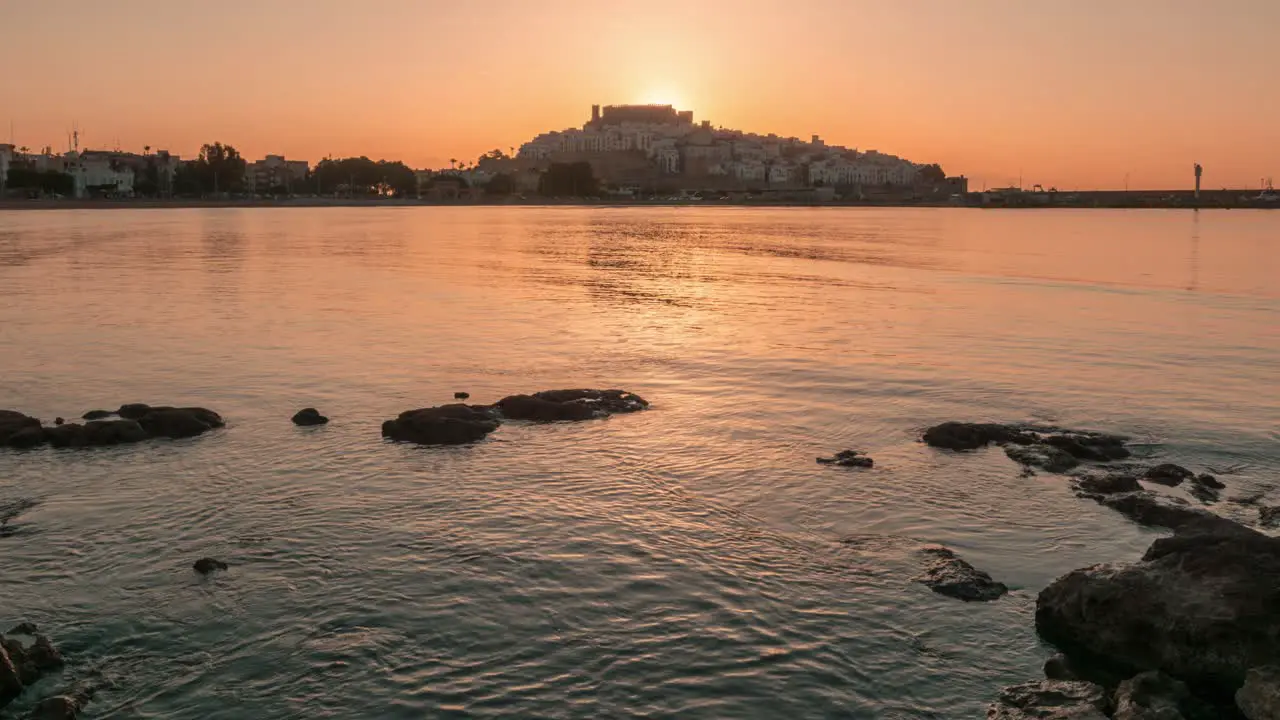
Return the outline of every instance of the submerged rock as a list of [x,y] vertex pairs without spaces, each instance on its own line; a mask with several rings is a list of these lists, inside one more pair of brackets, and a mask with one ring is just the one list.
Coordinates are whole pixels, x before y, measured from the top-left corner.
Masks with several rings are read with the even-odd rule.
[[33,684],[46,674],[62,667],[64,663],[62,656],[47,637],[39,633],[34,624],[22,623],[12,630],[10,635],[28,635],[33,637],[33,642],[27,644],[15,637],[0,636],[0,709],[22,692],[25,687]]
[[1205,473],[1197,476],[1193,481],[1206,486],[1218,490],[1225,489],[1226,485],[1220,481],[1213,475]]
[[857,467],[868,468],[874,465],[873,459],[864,455],[858,451],[852,450],[845,450],[837,453],[833,456],[828,458],[817,457],[817,462],[821,464],[830,464],[845,467]]
[[0,446],[24,449],[34,447],[43,442],[43,433],[40,420],[12,410],[0,410]]
[[1082,493],[1082,497],[1087,497],[1122,514],[1141,525],[1175,529],[1191,523],[1204,522],[1231,522],[1203,509],[1191,507],[1181,498],[1160,495],[1146,490],[1110,494]]
[[1165,463],[1152,467],[1145,472],[1144,479],[1149,481],[1168,486],[1176,486],[1195,476],[1193,472],[1182,466],[1171,463]]
[[1158,671],[1146,671],[1120,683],[1114,694],[1113,720],[1180,720],[1184,718],[1181,707],[1189,701],[1191,696],[1185,684]]
[[100,410],[92,410],[87,412],[82,415],[81,419],[86,420],[97,420],[109,417],[115,414],[112,411]]
[[1275,720],[1280,718],[1280,666],[1271,665],[1252,668],[1248,671],[1243,685],[1235,694],[1236,705],[1248,720]]
[[565,421],[584,420],[608,416],[612,414],[636,412],[648,408],[648,402],[636,395],[622,390],[599,390],[577,389],[573,390],[557,390],[537,392],[532,395],[515,395],[506,397],[498,401],[495,406],[505,418],[514,420],[549,421]]
[[1207,483],[1201,480],[1200,477],[1194,477],[1190,482],[1187,489],[1188,493],[1205,503],[1211,503],[1219,500],[1219,488],[1224,486],[1215,480],[1213,484]]
[[67,695],[62,695],[43,699],[34,707],[28,716],[29,720],[76,720],[87,698]]
[[215,571],[228,569],[228,564],[222,561],[213,558],[205,557],[198,560],[193,563],[193,570],[201,574],[208,574]]
[[978,570],[958,556],[948,548],[940,546],[929,546],[920,551],[934,560],[917,580],[937,593],[966,601],[989,601],[997,599],[1007,593],[1007,587],[1003,584],[995,581],[985,572]]
[[329,422],[329,418],[320,414],[318,410],[314,408],[308,407],[299,411],[292,416],[292,421],[295,425],[302,426],[315,426],[325,424]]
[[1028,445],[1010,445],[1005,448],[1006,455],[1011,459],[1025,466],[1040,468],[1053,473],[1063,473],[1076,467],[1081,463],[1078,459],[1066,451],[1048,444],[1041,443]]
[[1268,506],[1261,506],[1259,509],[1259,524],[1264,527],[1270,528],[1280,526],[1280,507]]
[[469,393],[460,391],[453,394],[454,399],[464,400],[469,399],[470,396]]
[[412,442],[429,445],[450,445],[463,444],[480,440],[498,428],[500,423],[491,407],[483,406],[471,406],[463,404],[453,404],[407,411],[392,420],[385,421],[382,426],[382,435],[393,440]]
[[1081,681],[1041,680],[1004,688],[1000,693],[996,702],[990,705],[987,712],[987,720],[1106,720],[1108,704],[1105,689],[1097,684]]
[[1186,522],[1171,537],[1157,539],[1138,563],[1126,565],[1104,564],[1074,571],[1054,581],[1038,595],[1035,618],[1038,633],[1073,657],[1077,654],[1131,672],[1158,670],[1227,698],[1244,683],[1248,669],[1280,662],[1280,541],[1211,514],[1212,520]]
[[1108,474],[1099,476],[1086,476],[1079,479],[1076,483],[1077,490],[1084,494],[1106,495],[1119,493],[1136,492],[1143,491],[1141,486],[1135,476],[1122,474]]

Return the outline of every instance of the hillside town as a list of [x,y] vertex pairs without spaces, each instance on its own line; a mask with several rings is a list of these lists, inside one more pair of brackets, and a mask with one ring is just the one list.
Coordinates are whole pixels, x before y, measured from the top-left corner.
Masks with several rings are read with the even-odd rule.
[[412,169],[400,162],[361,158],[325,159],[316,164],[272,154],[249,163],[231,147],[216,143],[202,147],[199,158],[185,161],[171,152],[144,147],[142,152],[80,148],[77,132],[64,153],[0,144],[0,195],[20,194],[71,198],[325,196],[392,196],[431,200],[474,201],[489,196],[653,198],[721,198],[746,194],[815,200],[964,195],[968,191],[965,178],[947,178],[939,166],[918,164],[895,155],[828,144],[815,134],[809,140],[716,127],[670,105],[593,105],[590,117],[581,127],[543,133],[507,153],[496,148],[473,161],[450,161],[449,168]]

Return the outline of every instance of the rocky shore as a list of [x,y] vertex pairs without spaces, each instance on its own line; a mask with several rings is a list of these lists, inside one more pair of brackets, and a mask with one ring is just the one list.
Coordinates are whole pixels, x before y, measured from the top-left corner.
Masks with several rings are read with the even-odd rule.
[[[1124,437],[1050,427],[948,422],[926,429],[921,440],[932,447],[966,453],[990,445],[1002,446],[1009,458],[1031,471],[1066,474],[1076,495],[1113,509],[1139,524],[1173,530],[1173,535],[1156,540],[1138,561],[1125,564],[1100,564],[1070,572],[1038,592],[1034,624],[1040,637],[1064,653],[1045,665],[1046,678],[1005,688],[988,710],[989,719],[1051,718],[1137,720],[1195,720],[1213,718],[1280,719],[1280,540],[1216,514],[1203,507],[1218,502],[1226,484],[1214,476],[1167,462],[1151,466],[1123,461],[1131,457]],[[1201,506],[1155,489],[1183,487]],[[1276,510],[1260,506],[1257,524],[1266,527]]]
[[[1215,475],[1170,463],[1137,462],[1125,436],[1047,426],[949,422],[925,429],[920,440],[940,452],[966,455],[995,445],[1025,474],[1058,474],[1077,497],[1114,510],[1133,522],[1170,531],[1133,562],[1100,564],[1071,571],[1037,592],[1034,619],[1037,635],[1062,652],[1045,664],[1043,677],[1003,689],[988,709],[987,718],[1111,718],[1115,720],[1196,720],[1212,718],[1280,719],[1280,540],[1210,510],[1221,501],[1257,507],[1257,528],[1280,524],[1280,509],[1260,505],[1258,497],[1222,499],[1229,485]],[[477,442],[509,422],[581,422],[645,410],[650,403],[628,391],[577,389],[510,395],[488,405],[456,403],[409,410],[382,423],[381,436],[392,441],[444,446]],[[222,416],[203,408],[126,404],[113,411],[87,411],[81,423],[56,422],[52,426],[16,411],[0,410],[0,447],[25,450],[41,446],[76,448],[194,437],[225,426]],[[64,664],[61,654],[36,627],[24,622],[0,637],[0,708]],[[942,546],[921,547],[924,570],[915,580],[941,595],[965,602],[999,602],[1010,588]],[[73,719],[92,694],[78,690],[42,699],[30,717]],[[844,450],[817,462],[838,467],[871,468],[874,463],[860,451]],[[34,505],[34,500],[0,504],[0,537],[5,537],[9,521]],[[224,573],[231,565],[205,556],[191,566],[200,577]],[[308,407],[290,418],[298,426],[321,426],[330,420]]]

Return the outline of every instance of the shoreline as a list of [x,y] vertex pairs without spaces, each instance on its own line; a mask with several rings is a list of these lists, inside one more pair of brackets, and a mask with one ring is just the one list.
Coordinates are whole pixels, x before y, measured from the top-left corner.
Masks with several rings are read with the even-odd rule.
[[1145,196],[1106,202],[1061,202],[1038,204],[983,204],[979,202],[919,201],[843,201],[809,202],[775,200],[725,201],[716,200],[686,201],[664,200],[534,200],[483,202],[462,202],[386,199],[299,198],[276,200],[131,199],[127,200],[0,200],[0,211],[170,209],[249,208],[404,207],[685,207],[907,208],[946,208],[1027,210],[1074,209],[1199,210],[1203,209],[1280,210],[1280,203],[1214,203],[1186,204],[1175,202],[1152,202]]

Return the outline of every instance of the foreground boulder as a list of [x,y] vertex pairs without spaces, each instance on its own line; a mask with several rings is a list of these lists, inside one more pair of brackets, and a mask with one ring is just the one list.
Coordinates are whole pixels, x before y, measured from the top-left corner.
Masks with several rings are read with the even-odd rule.
[[856,450],[845,450],[837,453],[834,456],[826,458],[820,457],[816,459],[819,464],[829,464],[844,467],[856,467],[869,468],[874,465],[873,459]]
[[550,422],[584,420],[603,417],[613,414],[635,412],[647,408],[649,403],[638,396],[622,390],[599,390],[578,389],[574,390],[557,390],[537,392],[532,395],[513,395],[500,400],[494,405],[506,419]]
[[473,406],[462,404],[452,404],[442,406],[406,411],[395,419],[385,421],[382,426],[382,435],[393,440],[411,442],[427,445],[452,445],[469,443],[482,439],[499,427],[500,422],[492,408],[485,406]]
[[1146,671],[1120,683],[1114,694],[1113,720],[1182,720],[1184,716],[1182,710],[1191,701],[1191,695],[1185,684],[1158,671]]
[[320,414],[317,409],[308,407],[299,411],[292,416],[292,421],[295,425],[302,426],[315,426],[329,423],[329,418]]
[[966,601],[989,601],[997,599],[1007,593],[1007,588],[1004,584],[994,581],[989,574],[977,569],[959,557],[951,549],[940,546],[929,546],[920,551],[933,560],[917,580],[937,593]]
[[1173,536],[1156,540],[1139,563],[1124,565],[1105,564],[1074,571],[1054,581],[1038,595],[1035,618],[1038,634],[1072,656],[1078,656],[1130,672],[1159,670],[1219,697],[1228,697],[1241,687],[1250,668],[1280,664],[1280,541],[1216,516],[1181,524]]
[[1106,691],[1101,685],[1081,681],[1043,680],[1007,687],[1001,691],[996,702],[989,706],[986,717],[990,720],[1106,720],[1108,704]]
[[12,410],[0,410],[0,447],[26,448],[35,447],[43,442],[43,433],[40,420]]
[[1280,666],[1266,666],[1250,669],[1243,685],[1235,696],[1236,705],[1248,720],[1275,720],[1280,717]]
[[[0,635],[0,709],[21,693],[25,687],[33,684],[46,674],[63,667],[63,658],[47,637],[39,633],[37,628],[28,622],[13,628],[7,635]],[[15,636],[30,636],[33,640],[29,644]]]

